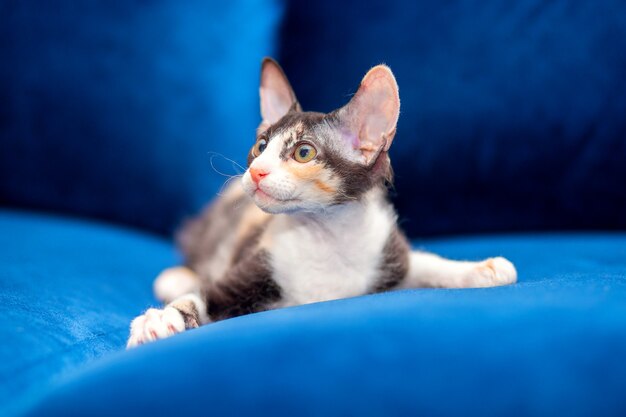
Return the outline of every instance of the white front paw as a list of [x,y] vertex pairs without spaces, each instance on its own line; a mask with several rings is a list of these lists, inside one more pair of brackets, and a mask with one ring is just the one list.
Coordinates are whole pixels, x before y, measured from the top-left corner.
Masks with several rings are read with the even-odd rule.
[[475,268],[472,275],[473,281],[473,286],[478,287],[487,287],[514,284],[517,280],[517,273],[516,269],[512,263],[503,257],[496,257],[494,258],[490,258],[478,264]]
[[163,309],[149,309],[142,315],[134,319],[131,324],[130,331],[130,336],[127,345],[127,349],[152,341],[168,337],[185,330],[185,322],[183,317],[177,309],[172,307],[167,307]]

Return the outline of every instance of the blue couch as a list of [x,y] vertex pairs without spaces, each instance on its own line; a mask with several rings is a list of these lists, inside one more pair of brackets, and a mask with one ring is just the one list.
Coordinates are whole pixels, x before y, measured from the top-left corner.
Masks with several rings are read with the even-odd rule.
[[[276,0],[217,2],[36,2],[28,0],[0,4],[0,244],[0,416],[142,415],[393,416],[417,415],[626,416],[626,68],[626,8],[617,0],[598,2],[527,0],[506,4],[494,1],[413,2],[393,0],[365,5],[356,1],[283,2]],[[258,69],[264,54],[280,59],[305,109],[328,111],[345,102],[368,67],[384,61],[395,71],[401,89],[402,115],[391,156],[397,176],[393,197],[414,246],[462,260],[504,255],[518,266],[519,283],[507,287],[459,290],[408,290],[266,312],[220,322],[127,352],[124,348],[130,320],[147,307],[157,305],[150,288],[157,272],[180,261],[170,238],[173,230],[217,193],[227,177],[240,173],[258,121]]]

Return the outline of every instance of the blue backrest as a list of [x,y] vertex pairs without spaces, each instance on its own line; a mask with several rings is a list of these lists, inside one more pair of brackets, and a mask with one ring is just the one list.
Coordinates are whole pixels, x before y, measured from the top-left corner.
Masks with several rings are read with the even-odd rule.
[[[212,170],[209,152],[216,152],[245,164],[247,149],[254,144],[256,127],[259,121],[258,98],[258,75],[262,56],[273,53],[283,5],[274,0],[190,1],[161,0],[146,2],[120,0],[79,2],[69,0],[50,2],[25,0],[0,3],[0,204],[54,210],[109,219],[164,232],[172,230],[182,218],[195,212],[218,192],[226,178]],[[238,171],[218,156],[213,160],[218,170],[231,175]]]
[[[212,198],[226,179],[211,167],[211,151],[243,164],[258,121],[258,73],[261,56],[277,53],[305,109],[328,111],[345,104],[368,68],[383,61],[393,68],[401,89],[402,109],[398,132],[391,153],[396,175],[396,202],[404,228],[412,235],[542,229],[626,228],[626,7],[616,0],[598,2],[525,0],[514,2],[456,0],[444,2],[390,0],[376,3],[354,1],[288,2],[284,17],[282,2],[267,0],[220,2],[158,0],[153,2],[36,2],[30,0],[0,4],[0,203],[100,217],[166,233]],[[226,159],[214,155],[216,170],[228,175],[239,173]],[[280,42],[276,32],[282,21]]]
[[404,227],[413,235],[539,229],[626,228],[626,4],[617,0],[596,2],[529,0],[503,2],[491,0],[417,1],[390,0],[378,2],[320,0],[313,2],[289,2],[282,34],[280,59],[305,110],[329,111],[346,103],[369,67],[382,62],[389,64],[398,78],[402,106],[398,131],[391,153],[396,175],[396,201]]

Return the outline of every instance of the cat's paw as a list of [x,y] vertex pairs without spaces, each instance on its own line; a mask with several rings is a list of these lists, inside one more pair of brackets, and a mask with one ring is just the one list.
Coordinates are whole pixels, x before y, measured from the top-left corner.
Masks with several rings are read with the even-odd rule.
[[148,310],[142,315],[133,320],[130,327],[130,335],[127,344],[127,349],[152,341],[165,338],[181,332],[185,330],[185,321],[182,315],[176,308],[171,307],[167,307],[163,309],[156,309],[152,308]]
[[470,285],[474,287],[488,287],[514,284],[517,280],[517,273],[516,269],[512,263],[503,257],[494,257],[478,263],[474,268],[470,277]]

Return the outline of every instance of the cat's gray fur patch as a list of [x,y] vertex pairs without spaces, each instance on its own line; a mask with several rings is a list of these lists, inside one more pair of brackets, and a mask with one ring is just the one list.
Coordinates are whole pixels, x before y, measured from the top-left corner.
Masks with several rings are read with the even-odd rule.
[[385,245],[381,262],[379,266],[379,279],[372,291],[373,293],[388,291],[400,285],[407,275],[409,268],[409,261],[410,246],[404,234],[397,226],[391,233]]
[[213,320],[219,320],[265,310],[281,298],[281,290],[272,278],[271,266],[268,251],[261,250],[232,265],[233,266],[223,278],[215,282],[207,284],[203,290],[204,297],[208,303],[208,315]]

